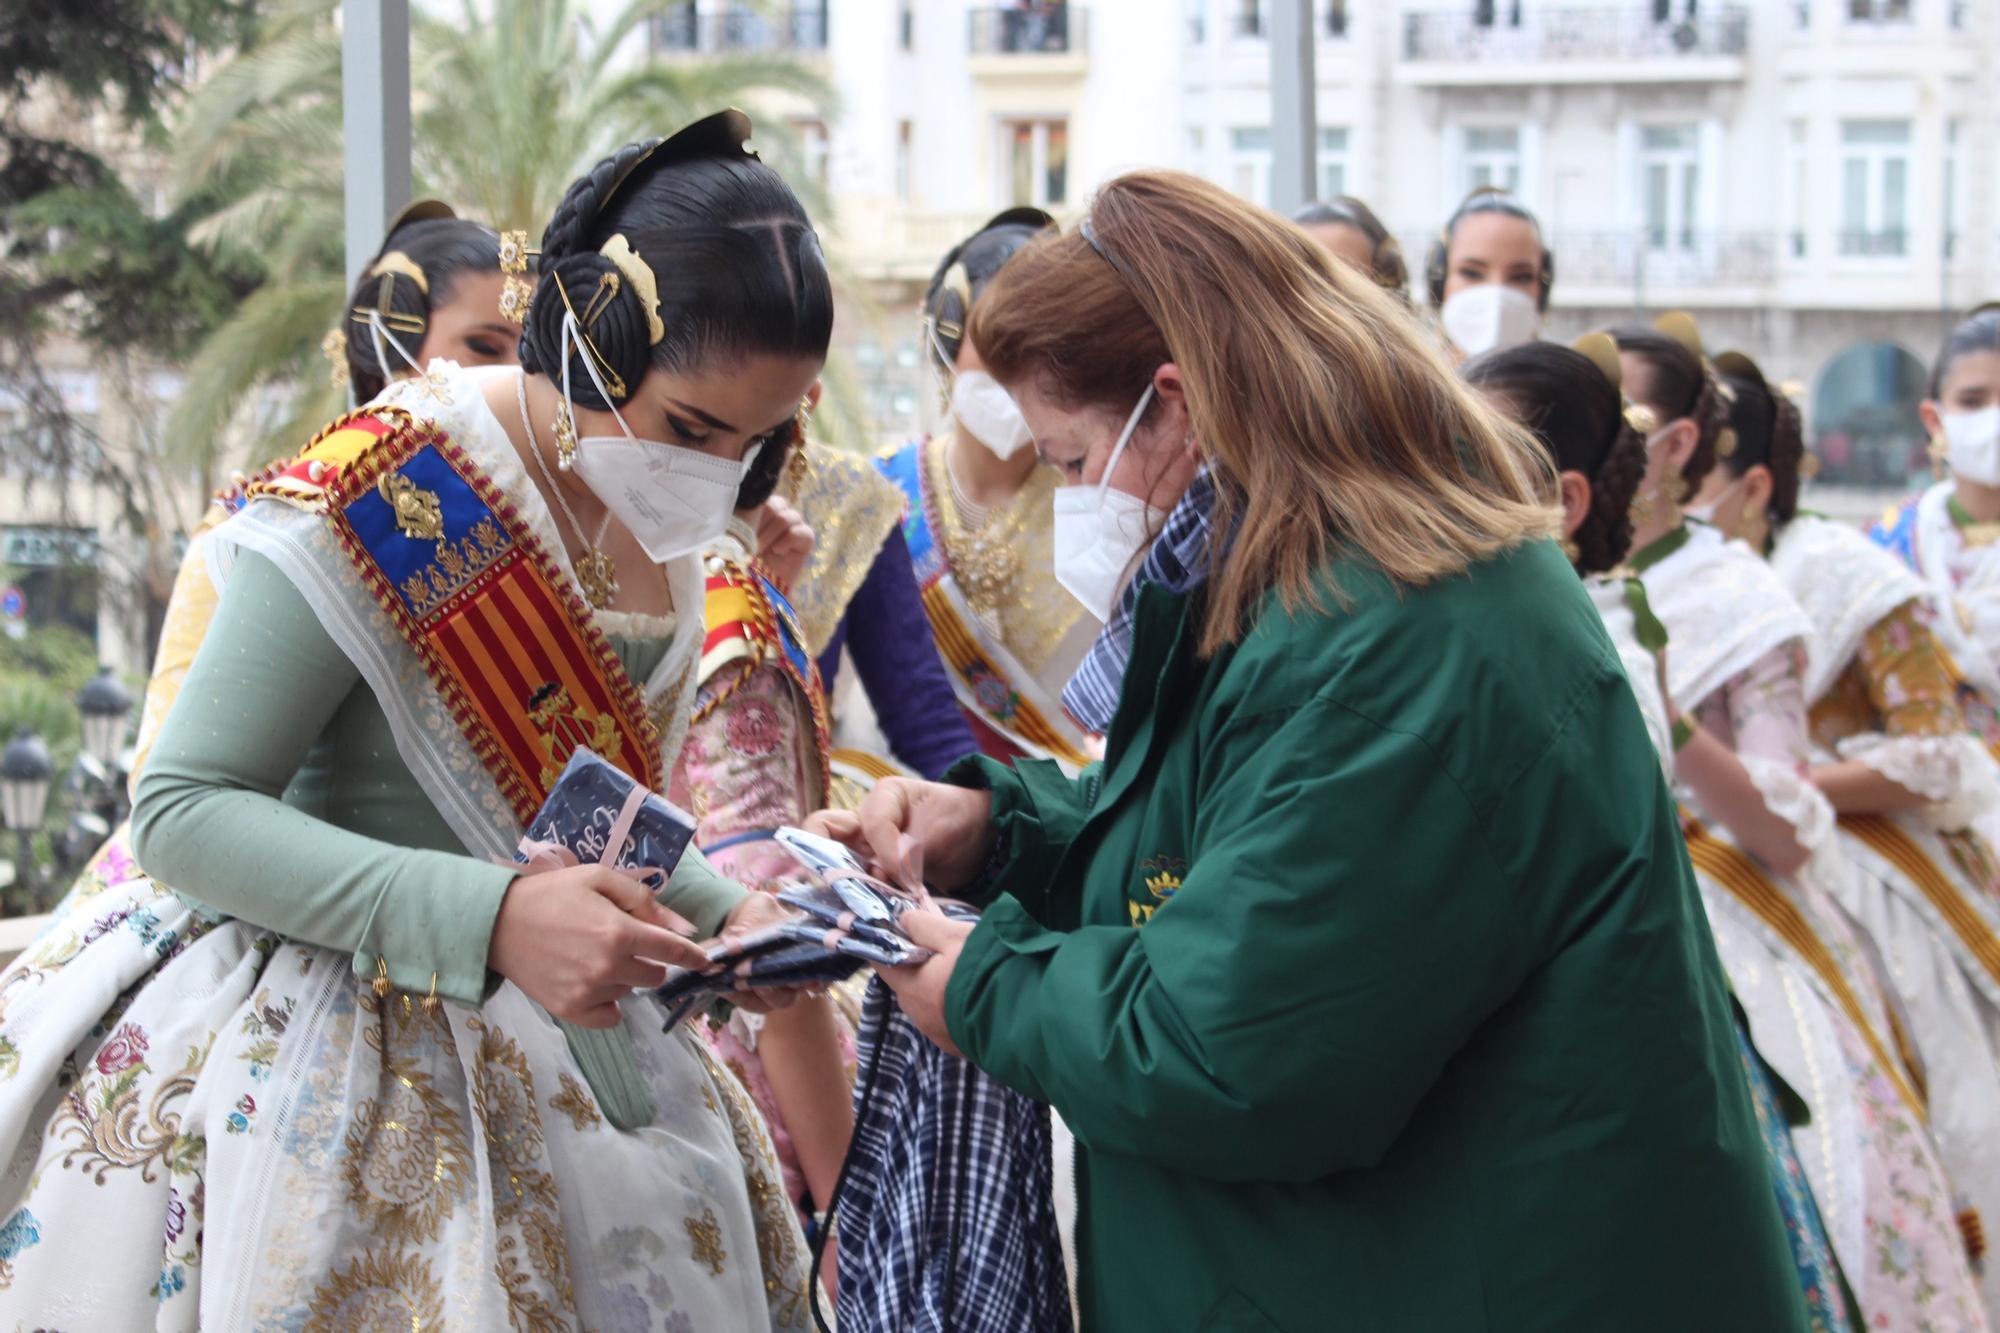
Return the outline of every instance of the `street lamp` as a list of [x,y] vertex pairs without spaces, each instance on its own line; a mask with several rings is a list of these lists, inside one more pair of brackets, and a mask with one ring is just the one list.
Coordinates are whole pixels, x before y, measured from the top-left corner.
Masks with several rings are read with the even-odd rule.
[[0,755],[0,812],[9,831],[27,837],[41,828],[55,771],[53,758],[45,744],[29,727],[21,726],[13,740]]
[[132,695],[117,679],[110,668],[101,666],[98,675],[84,685],[75,701],[81,715],[81,727],[84,750],[104,765],[107,772],[115,772],[117,759],[122,749],[133,701]]
[[33,840],[42,825],[56,768],[47,746],[25,725],[0,755],[0,813],[8,830],[17,838],[13,894],[22,901],[30,900],[35,880]]

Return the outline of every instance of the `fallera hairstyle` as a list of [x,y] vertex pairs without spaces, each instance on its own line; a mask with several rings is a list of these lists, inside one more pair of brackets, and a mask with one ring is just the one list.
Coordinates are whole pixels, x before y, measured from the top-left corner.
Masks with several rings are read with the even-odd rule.
[[1461,372],[1468,383],[1504,397],[1561,471],[1581,474],[1591,485],[1589,513],[1571,538],[1577,549],[1576,567],[1583,574],[1607,572],[1625,558],[1632,540],[1631,506],[1646,469],[1645,439],[1626,422],[1622,393],[1588,356],[1557,343],[1539,341],[1488,353],[1469,362]]
[[[498,272],[498,234],[484,224],[457,218],[439,204],[433,211],[396,225],[350,295],[341,329],[344,334],[346,367],[355,403],[367,403],[387,387],[368,312],[376,310],[389,330],[417,358],[432,312],[449,305],[462,275]],[[385,256],[399,256],[424,275],[421,283],[396,260],[384,267]],[[401,369],[400,355],[384,342],[391,372]]]
[[1292,213],[1291,221],[1302,226],[1339,225],[1349,227],[1361,233],[1372,246],[1371,270],[1378,284],[1396,294],[1407,304],[1409,300],[1409,273],[1401,247],[1370,207],[1358,198],[1342,195],[1328,200],[1309,202]]
[[1335,556],[1352,553],[1370,561],[1400,587],[1421,587],[1555,529],[1550,465],[1529,434],[1486,407],[1454,374],[1394,298],[1285,221],[1191,175],[1142,171],[1117,178],[1099,190],[1085,231],[1040,237],[1011,260],[973,310],[969,334],[995,378],[1012,387],[1029,382],[1059,403],[1123,418],[1163,364],[1172,361],[1182,374],[1195,446],[1218,481],[1200,649],[1206,655],[1241,639],[1271,593],[1289,614],[1303,603],[1323,612],[1323,568]]
[[1538,307],[1546,312],[1551,297],[1555,275],[1555,257],[1542,233],[1540,224],[1534,213],[1512,196],[1495,187],[1482,187],[1468,196],[1453,213],[1430,248],[1426,261],[1425,282],[1427,296],[1432,308],[1441,308],[1445,299],[1444,291],[1449,271],[1450,250],[1460,223],[1468,217],[1483,214],[1497,214],[1517,218],[1531,224],[1541,245],[1542,257],[1539,273]]
[[1980,352],[2000,352],[2000,302],[1980,307],[1954,328],[1945,340],[1934,363],[1929,385],[1929,397],[1935,401],[1941,397],[1945,380],[1956,362],[1965,356]]
[[[524,370],[560,380],[564,368],[563,317],[570,308],[587,323],[590,342],[623,387],[622,404],[651,368],[680,374],[761,355],[825,359],[834,318],[831,283],[819,239],[799,200],[778,174],[745,148],[751,123],[739,112],[724,112],[697,122],[670,138],[628,144],[599,163],[568,188],[541,237],[539,281],[522,334],[519,353]],[[755,507],[770,497],[790,451],[804,443],[795,425],[766,441],[739,493],[739,508]],[[658,285],[656,313],[627,280],[606,289],[607,276],[623,273],[603,249],[620,236]],[[598,391],[584,363],[588,353],[570,344],[569,387],[578,404],[601,411],[616,406]]]
[[1042,210],[1021,206],[1000,213],[944,256],[931,278],[923,300],[924,357],[940,371],[950,372],[960,351],[970,308],[1008,259],[1043,232],[1055,228],[1054,218]]
[[1717,359],[1717,368],[1735,397],[1728,405],[1728,421],[1735,443],[1719,461],[1733,479],[1743,477],[1753,466],[1764,466],[1772,477],[1772,490],[1766,513],[1777,527],[1796,516],[1805,454],[1803,423],[1799,409],[1784,393],[1774,390],[1754,362],[1739,353],[1727,353]]
[[1690,502],[1715,464],[1717,439],[1727,423],[1727,407],[1715,376],[1699,355],[1675,338],[1654,328],[1626,326],[1608,330],[1621,353],[1635,355],[1645,362],[1652,374],[1648,398],[1631,397],[1658,412],[1661,426],[1682,418],[1692,419],[1699,431],[1698,442],[1683,472],[1684,487],[1680,503]]

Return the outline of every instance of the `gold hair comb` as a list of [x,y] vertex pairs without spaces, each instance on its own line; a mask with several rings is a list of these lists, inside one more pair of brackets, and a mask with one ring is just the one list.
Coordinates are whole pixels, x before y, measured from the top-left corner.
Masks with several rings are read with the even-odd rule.
[[427,297],[429,293],[427,277],[420,266],[405,252],[397,250],[385,252],[371,267],[365,276],[373,278],[397,275],[406,277],[413,281],[421,292]]
[[663,340],[665,331],[659,308],[660,301],[656,274],[636,252],[622,233],[613,236],[601,247],[600,254],[616,267],[642,303],[648,324],[649,345],[657,345]]

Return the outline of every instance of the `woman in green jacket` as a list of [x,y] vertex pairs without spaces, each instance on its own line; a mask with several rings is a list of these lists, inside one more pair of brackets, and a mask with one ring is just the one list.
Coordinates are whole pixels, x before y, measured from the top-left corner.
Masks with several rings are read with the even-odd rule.
[[1105,186],[1080,232],[1039,241],[1011,262],[975,315],[969,335],[1070,484],[1057,498],[1057,568],[1080,599],[1114,596],[1113,615],[1066,698],[1085,723],[1115,695],[1105,761],[1072,780],[1047,763],[969,761],[942,783],[884,782],[857,816],[820,818],[883,865],[985,905],[976,929],[917,919],[934,960],[889,976],[906,1010],[934,1039],[1057,1110],[1079,1140],[1080,1307],[1088,1330],[1793,1330],[1807,1327],[1731,1031],[1728,1002],[1653,746],[1596,614],[1553,541],[1546,466],[1532,441],[1476,404],[1394,302],[1280,222],[1191,177],[1143,172]]

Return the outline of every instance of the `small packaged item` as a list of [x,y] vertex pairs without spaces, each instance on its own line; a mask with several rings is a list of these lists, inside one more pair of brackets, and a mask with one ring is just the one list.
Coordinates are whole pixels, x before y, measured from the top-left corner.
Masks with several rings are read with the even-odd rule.
[[600,862],[622,870],[657,872],[656,890],[664,886],[695,834],[694,818],[591,751],[580,748],[574,752],[527,830],[513,859],[538,871]]

